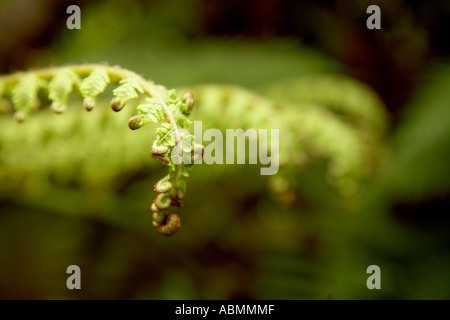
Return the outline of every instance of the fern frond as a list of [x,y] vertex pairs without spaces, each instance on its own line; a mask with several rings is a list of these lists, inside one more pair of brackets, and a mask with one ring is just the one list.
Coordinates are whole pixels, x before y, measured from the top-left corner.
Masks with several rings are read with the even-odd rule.
[[[241,128],[245,130],[253,128],[279,129],[280,142],[279,149],[279,158],[281,169],[290,165],[302,166],[317,158],[327,159],[327,179],[345,195],[354,195],[357,190],[358,181],[367,176],[372,172],[378,156],[380,141],[380,128],[385,126],[385,123],[366,127],[358,125],[354,126],[351,122],[337,114],[324,103],[309,101],[270,100],[254,92],[237,87],[208,85],[189,88],[194,94],[196,98],[195,116],[204,119],[209,126],[219,128]],[[385,117],[382,105],[378,103],[368,106],[365,111],[353,111],[348,113],[355,114],[361,122],[374,121],[371,116],[379,113],[379,120],[374,120],[382,122]],[[341,109],[348,108],[354,110],[353,106],[347,107],[347,102],[343,99],[341,103]]]
[[[381,103],[370,90],[350,81],[336,89],[316,80],[312,85],[303,79],[295,96],[296,87],[273,86],[262,91],[274,100],[241,88],[228,86],[200,86],[191,88],[195,95],[197,116],[214,128],[260,128],[280,130],[280,166],[294,165],[301,166],[316,158],[327,159],[327,177],[345,195],[355,195],[358,181],[370,173],[375,162],[386,118]],[[153,226],[164,235],[173,235],[180,226],[180,218],[169,209],[182,206],[187,184],[181,178],[188,175],[187,168],[180,159],[202,157],[204,147],[195,145],[193,136],[182,131],[191,125],[189,118],[194,103],[192,93],[188,92],[180,98],[174,90],[169,90],[144,79],[136,73],[116,67],[100,65],[82,65],[51,69],[37,70],[0,77],[0,84],[6,97],[11,96],[17,111],[23,117],[30,113],[37,100],[37,92],[48,90],[48,96],[57,111],[62,111],[65,104],[71,91],[78,85],[88,110],[92,109],[96,97],[105,90],[109,83],[118,86],[113,92],[114,97],[110,103],[114,111],[121,111],[129,100],[145,96],[145,102],[139,105],[128,121],[129,128],[136,130],[150,122],[160,123],[151,150],[152,157],[168,167],[169,174],[157,182],[154,189],[158,194],[150,207],[153,217]],[[63,166],[66,158],[58,153],[52,158]],[[68,123],[60,121],[58,132],[66,132]],[[89,180],[94,167],[88,166],[90,171],[85,175]],[[58,145],[58,152],[71,147]],[[358,101],[362,98],[366,101],[359,109]],[[17,143],[10,146],[11,150],[17,147]],[[37,140],[32,145],[39,145]],[[58,125],[52,123],[51,128]],[[321,92],[327,93],[322,97]],[[36,140],[41,136],[35,135]]]
[[[157,134],[163,130],[171,133],[162,138],[159,135],[154,144],[157,148],[151,156],[169,166],[168,182],[176,187],[169,191],[164,188],[155,189],[158,193],[154,203],[161,203],[161,197],[167,199],[165,203],[178,207],[182,206],[182,200],[179,196],[180,192],[178,187],[181,176],[188,176],[186,166],[182,163],[174,163],[169,154],[174,153],[182,157],[185,151],[190,158],[193,145],[193,140],[188,152],[186,148],[175,148],[178,144],[183,143],[183,135],[179,132],[180,128],[184,128],[191,123],[187,118],[193,105],[192,95],[185,95],[182,99],[178,97],[175,90],[168,90],[164,87],[145,80],[140,76],[133,72],[116,67],[112,67],[101,65],[81,65],[37,70],[0,77],[0,87],[12,96],[12,100],[17,111],[15,115],[16,120],[23,121],[38,101],[38,89],[47,89],[48,97],[52,102],[51,109],[58,114],[65,111],[68,98],[75,86],[79,85],[79,90],[84,99],[84,106],[87,111],[91,111],[95,105],[95,99],[103,92],[110,83],[119,85],[113,92],[114,97],[110,104],[114,111],[120,111],[129,100],[138,98],[140,94],[147,96],[147,104],[140,105],[137,109],[138,113],[128,120],[129,127],[134,130],[139,128],[151,121],[161,123],[162,127],[157,129]],[[158,222],[157,230],[166,235],[173,235],[180,225],[178,216],[174,217],[174,213],[167,214],[163,212],[165,218]],[[160,205],[158,211],[163,211]],[[179,224],[176,229],[173,224]],[[170,226],[165,228],[166,222]],[[161,153],[163,149],[168,152]]]
[[366,85],[354,79],[341,75],[321,75],[305,76],[298,78],[277,82],[263,87],[258,91],[266,97],[273,99],[294,103],[313,103],[329,109],[348,123],[356,125],[359,129],[368,131],[379,136],[386,132],[387,116],[383,109],[383,103],[377,95]]

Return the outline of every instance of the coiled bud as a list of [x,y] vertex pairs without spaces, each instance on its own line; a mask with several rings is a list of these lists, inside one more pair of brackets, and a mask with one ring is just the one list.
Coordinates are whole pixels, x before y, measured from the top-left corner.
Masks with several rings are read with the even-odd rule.
[[173,185],[169,180],[170,179],[170,175],[168,175],[163,178],[157,181],[154,186],[154,191],[158,193],[166,193],[170,191],[172,189]]
[[160,212],[160,210],[154,202],[153,202],[150,207],[150,210],[154,213]]
[[157,231],[161,234],[167,236],[171,236],[175,234],[177,232],[181,225],[181,223],[180,219],[178,215],[174,213],[169,213],[166,218],[165,224],[163,224],[157,227]]
[[194,104],[194,98],[192,93],[191,92],[187,92],[181,97],[181,101],[185,104],[187,111],[192,111]]
[[166,217],[164,213],[162,212],[154,212],[153,215],[153,226],[156,228],[158,228],[164,221]]
[[115,97],[111,100],[110,104],[111,108],[113,111],[118,112],[122,110],[124,106],[121,101],[119,97]]
[[86,111],[92,111],[95,106],[95,100],[93,98],[88,96],[89,97],[84,98],[83,104]]
[[66,111],[66,106],[64,105],[59,104],[59,103],[55,101],[53,102],[52,102],[50,107],[53,113],[54,112],[56,114],[60,114]]
[[155,141],[153,144],[153,145],[151,150],[152,154],[160,155],[168,153],[170,151],[169,147],[165,146],[158,146]]
[[19,123],[23,123],[26,118],[26,114],[24,112],[20,111],[16,111],[14,114],[14,120],[18,122]]
[[167,208],[171,205],[172,201],[168,194],[164,193],[161,193],[157,195],[157,196],[154,200],[154,202],[159,209],[163,210]]
[[141,126],[142,128],[142,116],[138,115],[131,117],[128,122],[128,125],[130,129],[135,130],[140,128]]

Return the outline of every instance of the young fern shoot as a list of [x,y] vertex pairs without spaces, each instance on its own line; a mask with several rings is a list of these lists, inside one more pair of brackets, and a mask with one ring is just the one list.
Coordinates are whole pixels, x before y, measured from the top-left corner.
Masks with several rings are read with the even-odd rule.
[[[111,102],[111,109],[117,112],[123,109],[128,102],[143,95],[147,96],[144,103],[137,106],[137,114],[129,119],[128,124],[131,130],[138,129],[150,122],[161,123],[160,127],[156,128],[156,138],[153,143],[151,150],[152,157],[170,168],[169,173],[154,184],[154,189],[158,194],[149,208],[153,215],[153,225],[159,233],[168,236],[175,234],[181,225],[179,216],[168,209],[172,207],[181,207],[186,189],[186,182],[180,178],[188,176],[189,163],[193,163],[194,159],[203,155],[203,146],[194,144],[194,137],[188,133],[187,128],[192,122],[188,119],[194,103],[192,94],[188,92],[179,98],[175,90],[169,90],[163,86],[157,85],[133,72],[116,66],[96,65],[75,65],[62,67],[43,69],[17,73],[0,77],[0,99],[9,97],[14,106],[14,118],[21,123],[38,107],[38,94],[43,91],[51,102],[51,110],[58,114],[63,113],[66,109],[69,96],[73,91],[79,92],[84,99],[84,108],[90,112],[95,106],[98,95],[105,91],[106,87],[110,84],[118,86],[113,90],[114,97]],[[188,157],[191,161],[179,161]]]

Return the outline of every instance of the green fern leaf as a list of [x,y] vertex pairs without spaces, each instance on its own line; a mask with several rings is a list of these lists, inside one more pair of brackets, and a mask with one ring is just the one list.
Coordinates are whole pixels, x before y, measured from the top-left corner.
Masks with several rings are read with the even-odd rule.
[[41,87],[45,87],[46,83],[45,80],[41,79],[34,74],[27,74],[19,80],[12,90],[12,100],[15,108],[19,113],[16,114],[16,118],[19,114],[19,117],[25,117],[31,110],[37,102],[37,95],[38,91]]
[[137,107],[139,114],[143,116],[142,123],[145,124],[149,122],[152,121],[156,123],[161,122],[164,120],[165,116],[164,117],[164,112],[160,103],[156,100],[152,98],[148,98],[145,100],[149,103],[142,104]]
[[79,88],[82,95],[85,99],[84,104],[85,109],[89,111],[92,110],[95,105],[95,99],[98,95],[104,91],[110,81],[107,71],[103,68],[94,69],[92,73],[82,81]]
[[104,91],[106,87],[110,81],[107,71],[104,69],[100,68],[94,70],[91,74],[82,81],[80,85],[80,91],[84,98],[89,97],[94,98]]
[[52,79],[49,84],[49,92],[48,96],[51,101],[53,101],[52,106],[52,110],[56,111],[56,112],[65,110],[68,98],[71,92],[72,92],[73,86],[79,82],[79,79],[76,73],[69,69],[62,69],[57,71],[56,71]]
[[113,90],[113,95],[119,99],[114,102],[113,111],[120,111],[125,105],[128,101],[136,98],[145,91],[143,89],[135,79],[126,78],[120,81],[121,86],[120,86]]

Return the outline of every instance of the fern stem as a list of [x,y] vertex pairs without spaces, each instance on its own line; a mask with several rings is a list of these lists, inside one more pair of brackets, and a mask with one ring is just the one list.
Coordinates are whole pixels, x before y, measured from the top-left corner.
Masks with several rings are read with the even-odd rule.
[[[171,125],[173,130],[174,130],[175,140],[177,146],[181,141],[179,130],[175,120],[169,108],[162,98],[152,87],[147,81],[143,80],[140,76],[136,75],[145,82],[139,82],[143,88],[145,93],[146,92],[158,100],[162,106],[167,119]],[[176,165],[175,174],[173,181],[174,185],[176,183],[181,172],[182,163]],[[181,157],[182,150],[181,148],[180,153]],[[138,80],[138,78],[135,79]]]

